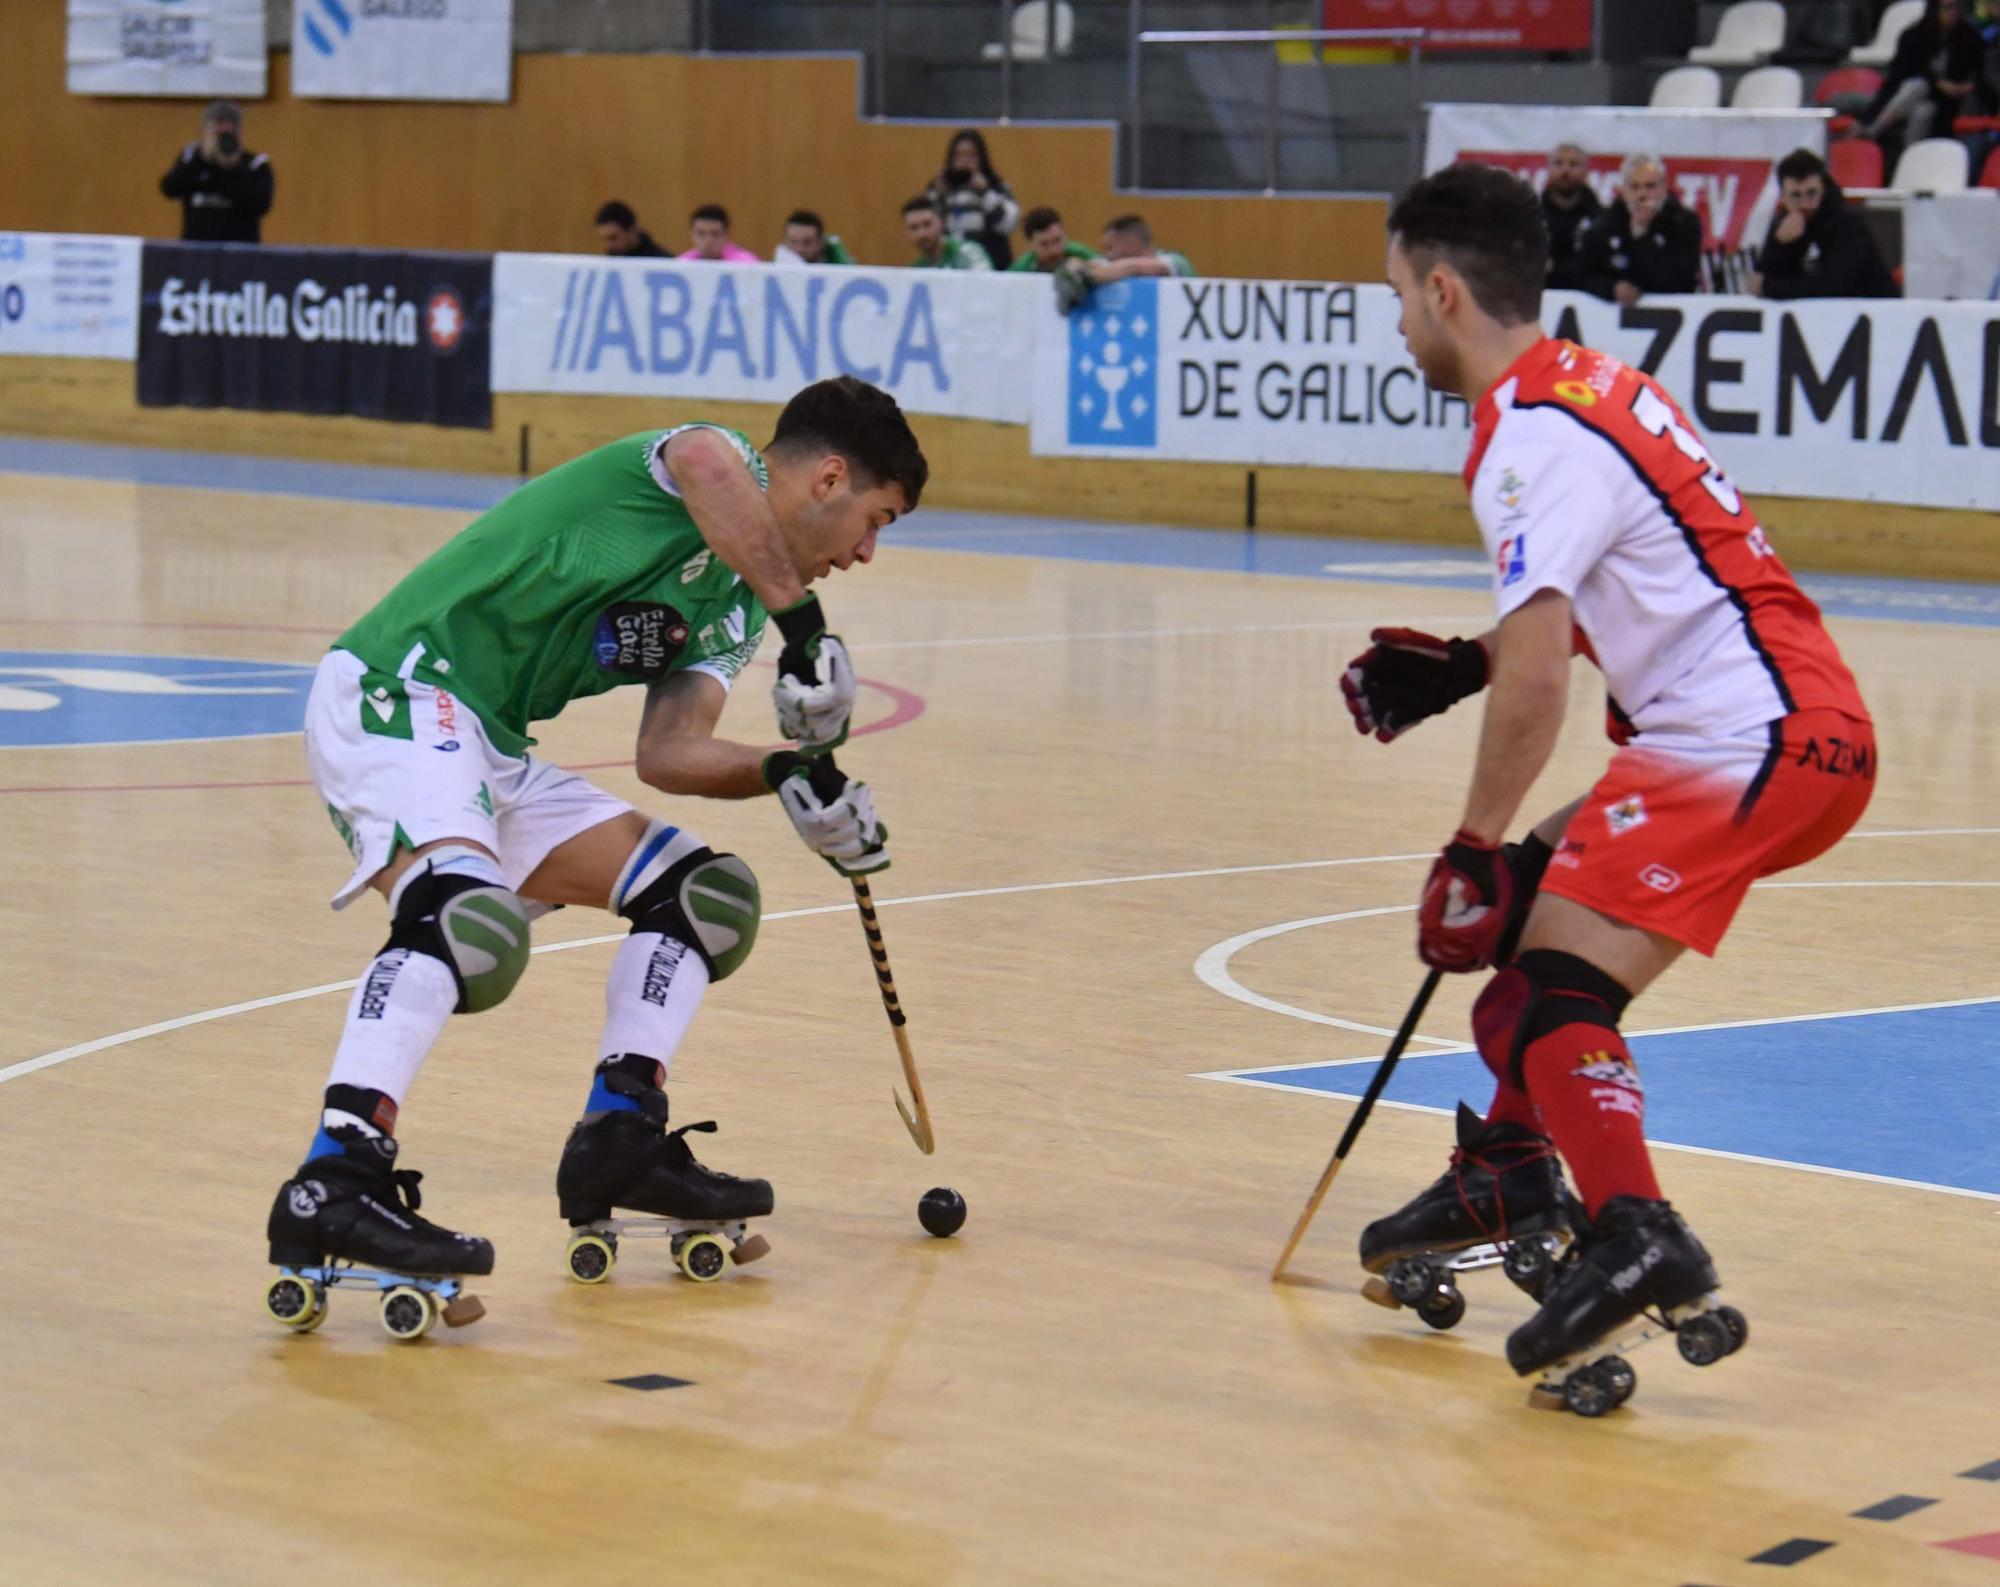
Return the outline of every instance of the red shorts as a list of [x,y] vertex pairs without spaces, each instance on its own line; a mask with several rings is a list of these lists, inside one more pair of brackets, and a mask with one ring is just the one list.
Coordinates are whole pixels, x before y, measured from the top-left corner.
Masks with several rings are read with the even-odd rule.
[[1712,956],[1754,880],[1806,863],[1827,850],[1856,824],[1873,793],[1878,757],[1871,723],[1830,709],[1798,712],[1771,724],[1764,736],[1722,740],[1670,739],[1621,749],[1570,822],[1540,888]]

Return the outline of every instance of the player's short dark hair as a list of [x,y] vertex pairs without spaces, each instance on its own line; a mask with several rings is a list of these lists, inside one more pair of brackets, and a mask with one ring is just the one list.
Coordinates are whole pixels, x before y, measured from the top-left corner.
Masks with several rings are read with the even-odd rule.
[[1151,228],[1142,215],[1131,213],[1112,218],[1105,226],[1105,231],[1131,236],[1143,245],[1151,246],[1153,239]]
[[934,199],[928,195],[919,195],[906,201],[902,207],[900,214],[904,217],[919,211],[927,211],[937,214],[942,218],[943,212],[942,206]]
[[636,216],[632,208],[624,202],[616,199],[605,202],[596,212],[593,224],[598,225],[610,224],[629,229],[636,225]]
[[1062,219],[1057,210],[1048,206],[1040,206],[1029,211],[1023,221],[1022,226],[1023,235],[1031,238],[1051,228],[1062,224]]
[[908,510],[916,507],[928,477],[928,464],[898,404],[888,393],[853,376],[839,376],[807,386],[792,398],[780,414],[770,451],[828,451],[841,456],[864,486],[893,483],[902,487]]
[[690,216],[690,223],[704,220],[718,222],[726,229],[730,226],[730,218],[727,210],[721,204],[705,203],[694,209]]
[[823,234],[825,230],[823,219],[818,213],[808,209],[798,209],[789,214],[785,222],[786,226],[799,225],[807,226]]
[[1812,151],[1802,147],[1786,155],[1776,166],[1776,174],[1779,180],[1802,181],[1813,177],[1828,178],[1829,169],[1824,161]]
[[1538,320],[1549,260],[1549,237],[1536,195],[1529,185],[1497,167],[1458,162],[1418,181],[1399,198],[1388,219],[1388,230],[1421,272],[1441,258],[1463,277],[1478,308],[1505,326]]

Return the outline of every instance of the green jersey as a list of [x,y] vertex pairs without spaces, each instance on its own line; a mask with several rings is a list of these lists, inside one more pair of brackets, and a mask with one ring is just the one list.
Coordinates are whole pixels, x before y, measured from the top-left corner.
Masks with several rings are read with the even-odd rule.
[[934,261],[920,256],[912,262],[911,268],[935,268],[961,270],[992,270],[991,260],[982,246],[975,241],[947,235],[943,240],[939,257]]
[[719,426],[687,425],[628,437],[578,457],[519,489],[468,526],[404,578],[379,604],[334,643],[369,666],[365,687],[398,693],[410,677],[445,690],[477,713],[496,749],[518,757],[533,743],[528,726],[554,717],[573,700],[688,670],[705,672],[727,685],[757,651],[767,614],[749,590],[704,541],[663,462],[664,445],[687,428],[715,428],[733,442],[760,488],[768,488],[767,464],[745,436]]
[[[1009,273],[1024,273],[1028,272],[1055,273],[1044,266],[1031,248],[1014,260],[1007,268]],[[1095,260],[1103,257],[1098,251],[1071,240],[1066,240],[1064,246],[1064,260]]]

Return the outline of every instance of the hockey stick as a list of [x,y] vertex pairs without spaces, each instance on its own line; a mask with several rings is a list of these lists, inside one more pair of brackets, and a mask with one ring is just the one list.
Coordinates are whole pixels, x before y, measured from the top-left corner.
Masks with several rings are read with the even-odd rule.
[[1444,972],[1433,968],[1427,975],[1347,1125],[1329,1161],[1271,1273],[1272,1282],[1278,1281],[1311,1223],[1408,1044]]

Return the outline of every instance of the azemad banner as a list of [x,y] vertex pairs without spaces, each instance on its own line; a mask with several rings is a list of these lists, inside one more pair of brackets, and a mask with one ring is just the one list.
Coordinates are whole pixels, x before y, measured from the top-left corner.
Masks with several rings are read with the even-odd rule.
[[[1035,453],[1449,472],[1461,469],[1470,441],[1470,412],[1463,400],[1431,390],[1409,361],[1399,331],[1396,295],[1381,285],[1144,279],[1101,290],[1064,322],[1050,316],[1037,349],[1031,439]],[[1656,375],[1686,410],[1731,477],[1750,492],[1990,509],[2000,498],[2000,305],[1848,300],[1787,304],[1723,297],[1650,298],[1627,308],[1564,292],[1545,300],[1548,327]]]
[[1662,159],[1672,191],[1703,219],[1708,245],[1735,249],[1762,243],[1776,203],[1775,165],[1789,152],[1802,147],[1824,156],[1829,111],[1697,111],[1615,107],[1436,104],[1430,106],[1425,169],[1431,172],[1460,160],[1510,169],[1539,189],[1545,184],[1548,152],[1559,142],[1577,143],[1589,154],[1591,183],[1606,204],[1616,197],[1619,168],[1627,155],[1646,152]]
[[0,356],[55,356],[131,360],[136,357],[141,248],[138,238],[0,232]]
[[67,87],[74,94],[261,97],[267,92],[266,0],[68,0]]
[[505,101],[511,96],[512,0],[293,0],[292,91],[303,98]]
[[505,254],[495,259],[495,390],[698,397],[783,403],[804,384],[846,373],[884,387],[908,410],[1025,424],[1030,407],[1029,375],[1037,315],[1055,318],[1046,278],[901,269],[773,267]]
[[137,398],[142,404],[267,409],[480,427],[490,426],[489,341],[492,260],[484,256],[147,242],[144,256]]

